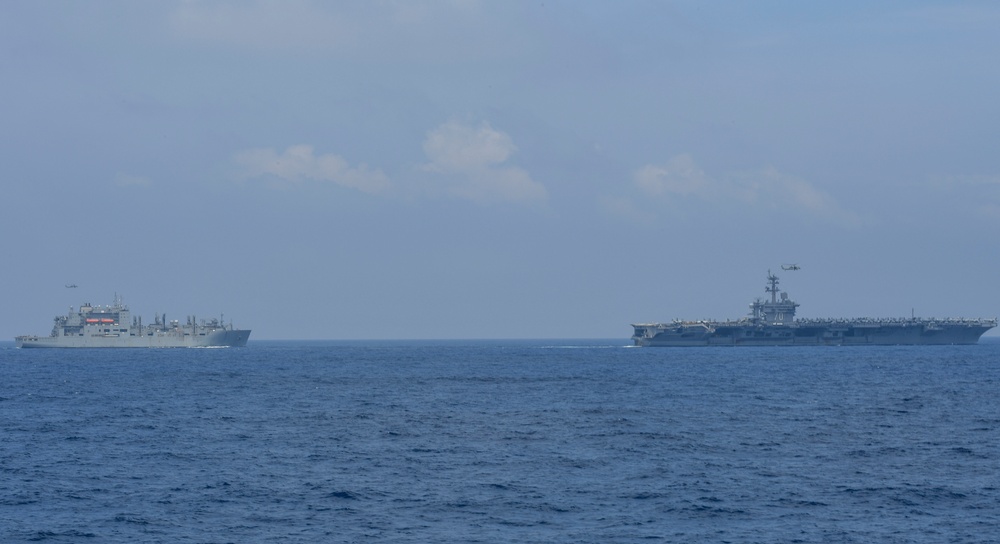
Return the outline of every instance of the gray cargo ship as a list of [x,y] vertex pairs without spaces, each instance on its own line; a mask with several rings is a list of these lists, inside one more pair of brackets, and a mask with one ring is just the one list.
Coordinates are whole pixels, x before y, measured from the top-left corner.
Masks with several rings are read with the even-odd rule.
[[757,299],[750,305],[751,315],[735,321],[718,321],[710,320],[690,321],[676,320],[670,323],[648,323],[632,324],[634,331],[632,338],[636,346],[749,346],[804,345],[916,345],[975,344],[986,331],[997,326],[997,319],[976,319],[956,318],[942,319],[912,318],[795,319],[795,310],[800,305],[789,299],[787,293],[779,292],[777,276],[768,271],[768,284],[764,290],[770,295],[770,300]]
[[165,315],[157,315],[153,323],[143,326],[141,317],[134,317],[116,294],[113,305],[101,307],[84,304],[75,312],[71,306],[68,315],[55,317],[52,331],[49,336],[24,335],[15,337],[16,347],[21,348],[162,348],[185,347],[241,347],[246,345],[251,331],[236,329],[231,325],[225,325],[221,318],[199,321],[193,316],[189,316],[183,326],[177,320],[167,321]]

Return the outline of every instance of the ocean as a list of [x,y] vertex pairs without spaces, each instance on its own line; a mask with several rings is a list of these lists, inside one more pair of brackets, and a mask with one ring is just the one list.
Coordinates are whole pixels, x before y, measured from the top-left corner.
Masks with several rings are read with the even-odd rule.
[[20,350],[0,342],[0,542],[95,543],[395,542],[543,542],[547,543],[680,542],[951,543],[1000,542],[1000,339],[988,338],[973,346],[689,348],[630,348],[626,340],[251,342],[246,348],[137,350]]

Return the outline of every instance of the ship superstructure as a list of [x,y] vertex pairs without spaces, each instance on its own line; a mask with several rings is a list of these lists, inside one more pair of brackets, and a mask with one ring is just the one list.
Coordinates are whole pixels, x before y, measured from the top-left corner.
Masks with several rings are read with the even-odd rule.
[[54,327],[49,336],[22,335],[15,338],[16,346],[20,348],[38,348],[171,347],[240,347],[246,345],[251,331],[238,329],[224,323],[222,317],[199,321],[195,316],[188,316],[183,326],[178,320],[167,321],[165,314],[156,316],[153,322],[144,326],[140,316],[133,316],[120,297],[116,295],[111,306],[95,306],[88,303],[82,304],[76,312],[71,306],[67,315],[54,317]]
[[832,345],[921,345],[944,344],[975,344],[986,331],[997,326],[997,318],[949,318],[945,319],[915,318],[795,319],[795,312],[799,305],[778,289],[779,278],[768,270],[768,283],[765,290],[770,299],[756,299],[750,306],[750,316],[734,321],[699,320],[695,321],[676,320],[669,323],[633,323],[634,331],[632,339],[636,346],[713,346]]

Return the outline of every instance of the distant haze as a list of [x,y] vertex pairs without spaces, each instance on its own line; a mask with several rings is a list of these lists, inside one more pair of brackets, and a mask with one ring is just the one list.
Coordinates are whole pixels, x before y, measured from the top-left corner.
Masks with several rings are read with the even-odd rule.
[[764,291],[767,269],[776,271],[802,317],[990,317],[1000,314],[1000,128],[1000,4],[989,2],[623,2],[533,1],[351,2],[287,1],[44,2],[13,0],[0,5],[1,235],[4,249],[0,338],[50,332],[52,317],[84,302],[110,304],[116,292],[144,319],[224,316],[260,339],[622,337],[636,321],[741,317]]

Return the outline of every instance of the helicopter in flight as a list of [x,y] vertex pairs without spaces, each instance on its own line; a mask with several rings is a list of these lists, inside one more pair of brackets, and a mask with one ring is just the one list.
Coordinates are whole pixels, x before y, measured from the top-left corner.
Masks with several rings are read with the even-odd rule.
[[781,265],[782,270],[789,271],[800,270],[800,266],[796,264],[786,264],[788,265],[782,264],[784,265]]

